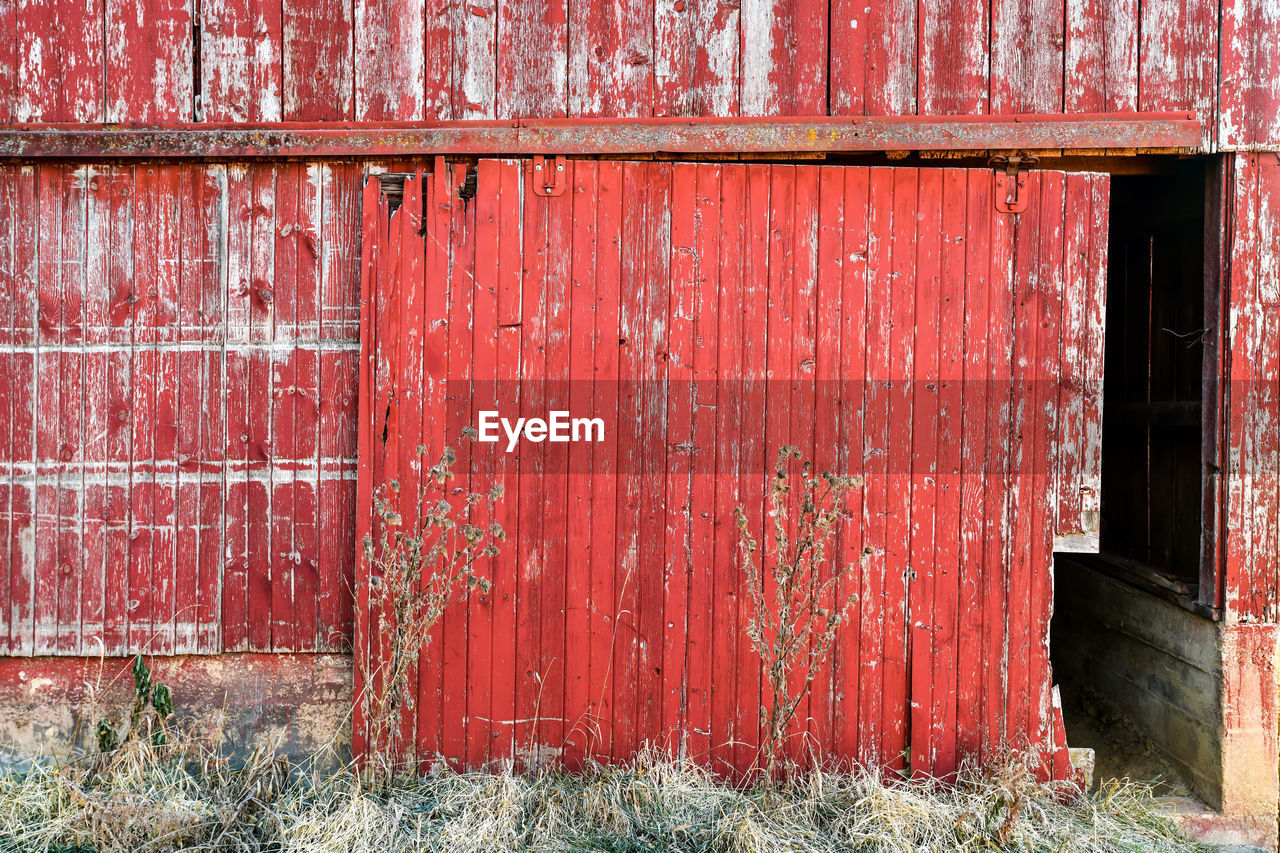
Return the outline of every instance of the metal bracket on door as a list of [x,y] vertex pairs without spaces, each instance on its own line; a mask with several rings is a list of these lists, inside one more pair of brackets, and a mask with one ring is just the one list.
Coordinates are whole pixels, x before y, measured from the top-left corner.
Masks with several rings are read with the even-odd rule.
[[566,169],[564,156],[555,156],[553,162],[549,162],[541,156],[533,156],[533,190],[536,196],[551,197],[562,195],[566,187]]
[[1027,179],[1025,170],[1038,165],[1038,158],[1034,156],[998,155],[990,159],[989,164],[995,169],[994,204],[996,210],[1003,213],[1020,213],[1025,211],[1029,200],[1025,191]]

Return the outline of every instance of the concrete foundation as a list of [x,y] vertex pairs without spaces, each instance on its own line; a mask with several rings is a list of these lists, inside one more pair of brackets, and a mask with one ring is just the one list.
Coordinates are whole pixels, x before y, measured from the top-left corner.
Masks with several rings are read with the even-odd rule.
[[[146,658],[155,682],[167,684],[173,693],[176,717],[212,734],[219,726],[231,751],[245,751],[261,738],[280,739],[282,751],[297,759],[325,749],[334,757],[349,755],[352,666],[350,655],[239,653],[214,656],[171,656]],[[38,754],[65,754],[74,748],[92,750],[96,722],[104,716],[122,728],[133,703],[132,658],[0,657],[0,748],[7,748],[8,761]]]

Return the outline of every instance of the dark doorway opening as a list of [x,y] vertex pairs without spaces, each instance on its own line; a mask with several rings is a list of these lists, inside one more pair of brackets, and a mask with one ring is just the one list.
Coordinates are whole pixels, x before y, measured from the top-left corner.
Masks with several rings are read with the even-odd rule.
[[1205,380],[1205,353],[1215,331],[1206,324],[1204,166],[1197,160],[1184,162],[1170,175],[1121,176],[1113,179],[1109,262],[1104,397],[1101,544],[1103,555],[1163,577],[1181,594],[1199,600],[1204,527],[1202,520],[1204,469],[1202,432]]
[[1052,622],[1051,655],[1070,746],[1094,749],[1098,778],[1158,779],[1164,793],[1198,797],[1213,804],[1219,788],[1213,774],[1218,673],[1215,630],[1212,510],[1214,405],[1217,350],[1217,281],[1205,259],[1217,251],[1206,230],[1212,181],[1204,159],[1175,161],[1159,174],[1117,175],[1112,178],[1107,297],[1100,533],[1100,554],[1055,554],[1055,610]]

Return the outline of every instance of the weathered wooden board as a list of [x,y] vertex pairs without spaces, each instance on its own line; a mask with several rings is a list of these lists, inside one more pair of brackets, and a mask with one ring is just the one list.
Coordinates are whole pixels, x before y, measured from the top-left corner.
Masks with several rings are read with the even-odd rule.
[[349,633],[355,486],[355,383],[359,306],[356,294],[359,167],[352,165],[195,166],[149,164],[124,167],[58,165],[4,167],[0,172],[0,285],[6,306],[0,318],[0,380],[5,390],[0,418],[0,506],[4,580],[0,582],[0,641],[14,654],[159,653],[320,650],[344,647]]
[[[408,180],[394,214],[376,179],[365,188],[365,298],[359,530],[375,531],[370,496],[379,483],[398,481],[404,522],[411,523],[423,472],[447,445],[459,449],[453,492],[505,487],[497,512],[508,533],[501,555],[483,569],[495,586],[444,615],[416,677],[406,736],[423,756],[440,753],[461,766],[508,758],[530,762],[628,756],[649,742],[725,769],[749,766],[759,742],[756,711],[765,695],[759,660],[743,633],[750,605],[737,565],[736,505],[758,532],[765,523],[764,487],[777,447],[795,443],[820,466],[866,477],[851,506],[856,521],[838,544],[842,560],[871,545],[878,552],[854,583],[859,605],[790,734],[793,751],[947,774],[961,755],[995,751],[1004,743],[1056,744],[1047,647],[1054,538],[1096,536],[1095,492],[1099,476],[1101,352],[1108,189],[1106,176],[1038,171],[1029,178],[1030,207],[1019,217],[994,211],[989,170],[567,161],[563,196],[535,195],[530,160],[480,160],[473,199],[458,197],[467,165]],[[485,408],[513,418],[561,409],[606,423],[601,442],[492,444],[462,440]],[[363,612],[358,643],[379,650],[378,614]]]
[[1280,149],[1280,6],[1271,0],[1229,0],[1221,6],[1220,59],[1220,92],[1218,108],[1218,141],[1224,147]]
[[1232,224],[1225,314],[1228,373],[1223,379],[1223,420],[1229,452],[1226,461],[1226,521],[1224,535],[1224,605],[1229,613],[1242,620],[1275,622],[1280,616],[1280,569],[1275,558],[1280,544],[1280,154],[1237,154],[1228,168]]
[[1204,145],[1263,146],[1280,144],[1280,96],[1276,49],[1280,24],[1272,0],[1232,0],[1221,7],[1210,0],[1141,4],[1133,0],[998,0],[992,3],[819,0],[756,0],[727,4],[688,0],[567,0],[533,5],[495,0],[433,5],[420,0],[377,0],[265,3],[255,0],[192,4],[169,0],[60,0],[55,3],[13,2],[0,9],[0,121],[407,121],[534,117],[900,115],[1193,111],[1206,120]]

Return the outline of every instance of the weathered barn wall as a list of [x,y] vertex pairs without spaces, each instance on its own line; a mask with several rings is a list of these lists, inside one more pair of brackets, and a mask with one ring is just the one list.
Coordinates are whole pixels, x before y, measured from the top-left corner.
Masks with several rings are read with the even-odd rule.
[[76,3],[9,2],[0,12],[0,121],[31,122],[419,120],[571,116],[895,115],[1193,110],[1206,121],[1206,140],[1232,146],[1280,142],[1280,84],[1276,72],[1277,11],[1272,0],[1185,0],[1148,4],[1130,0],[992,0],[988,3],[827,0],[746,0],[740,4],[690,0],[559,0],[534,4],[504,0],[435,5],[419,0],[376,0],[264,3],[247,0],[193,4],[134,0],[88,0]]
[[0,476],[0,652],[13,654],[158,653],[325,650],[345,647],[351,623],[350,585],[354,562],[355,414],[357,402],[359,167],[350,164],[158,165],[98,166],[53,164],[0,167]]
[[[388,479],[399,482],[399,513],[410,524],[426,473],[447,444],[458,448],[456,491],[505,490],[495,513],[508,534],[498,558],[482,567],[494,588],[446,614],[408,688],[415,701],[405,734],[421,753],[471,765],[511,757],[628,757],[649,741],[721,767],[748,768],[760,742],[758,711],[769,690],[745,631],[752,614],[738,559],[734,507],[743,506],[757,537],[766,526],[766,482],[780,446],[797,444],[819,469],[865,476],[867,485],[850,496],[853,522],[834,559],[851,564],[865,546],[877,552],[853,581],[859,604],[790,733],[793,752],[947,774],[962,755],[995,754],[1006,744],[1054,743],[1047,642],[1055,535],[1096,542],[1108,182],[1106,176],[1042,171],[1028,179],[1029,209],[1018,216],[995,211],[991,170],[566,161],[564,195],[537,197],[529,161],[480,160],[472,200],[458,199],[466,166],[408,181],[394,215],[374,180],[366,197],[367,374],[362,374],[361,506]],[[487,407],[513,418],[562,408],[606,423],[603,443],[491,445],[457,441]],[[359,641],[377,650],[387,637],[373,612]]]

